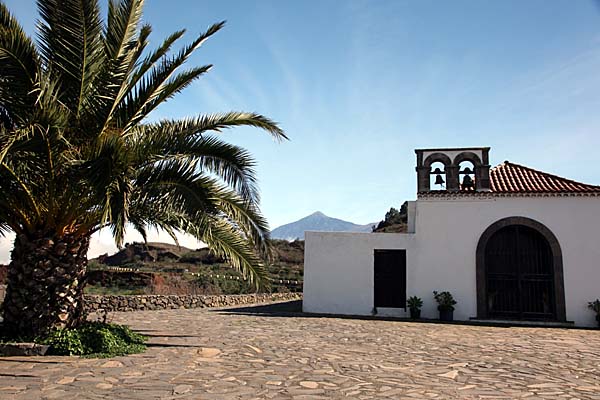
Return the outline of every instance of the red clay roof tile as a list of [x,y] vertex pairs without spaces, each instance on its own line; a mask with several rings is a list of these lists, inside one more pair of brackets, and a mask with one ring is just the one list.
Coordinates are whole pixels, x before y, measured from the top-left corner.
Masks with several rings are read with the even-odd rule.
[[501,193],[600,193],[600,186],[591,185],[578,182],[543,172],[517,164],[506,161],[490,170],[490,187],[492,192]]

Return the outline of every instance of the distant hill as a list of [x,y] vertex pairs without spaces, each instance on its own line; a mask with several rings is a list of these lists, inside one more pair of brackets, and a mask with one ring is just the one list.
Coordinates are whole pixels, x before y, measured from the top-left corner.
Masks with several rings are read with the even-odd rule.
[[[137,242],[132,243],[127,243],[124,248],[112,255],[103,255],[93,259],[101,264],[112,266],[126,266],[134,263],[152,265],[155,263],[174,266],[178,264],[201,265],[213,265],[226,263],[225,260],[213,254],[207,247],[194,250],[181,246],[171,244],[163,243],[150,242],[146,244]],[[302,267],[304,258],[304,242],[300,241],[270,240],[274,250],[273,254],[275,258],[272,260],[274,264],[290,264],[292,268],[302,271]],[[0,265],[0,284],[2,283],[3,273],[2,265]]]
[[374,224],[361,225],[335,218],[329,217],[321,212],[316,212],[297,221],[283,225],[275,229],[271,233],[271,237],[275,239],[292,240],[299,239],[304,240],[304,231],[324,231],[347,232],[371,232]]
[[106,255],[98,257],[99,261],[105,264],[113,266],[117,266],[139,261],[145,262],[168,261],[175,261],[180,259],[183,255],[192,251],[192,250],[184,247],[165,243],[156,243],[150,242],[146,244],[142,243],[136,243],[126,244],[124,248],[111,256]]
[[[253,293],[254,287],[245,280],[243,275],[223,259],[214,255],[207,247],[194,250],[165,243],[127,243],[124,248],[111,256],[105,255],[89,261],[87,293],[92,294],[232,294]],[[296,292],[302,290],[303,279],[304,241],[271,240],[272,252],[266,271],[271,283],[271,292]],[[121,267],[131,269],[126,271],[114,271],[112,267]],[[0,268],[0,284],[2,284],[2,268]]]

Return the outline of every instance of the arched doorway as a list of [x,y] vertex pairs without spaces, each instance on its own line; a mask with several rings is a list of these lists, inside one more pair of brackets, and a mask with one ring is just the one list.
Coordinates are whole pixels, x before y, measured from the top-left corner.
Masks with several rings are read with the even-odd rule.
[[548,228],[536,221],[523,217],[511,217],[498,221],[490,226],[483,234],[477,247],[477,274],[478,318],[565,321],[565,312],[562,265],[562,255],[558,241]]

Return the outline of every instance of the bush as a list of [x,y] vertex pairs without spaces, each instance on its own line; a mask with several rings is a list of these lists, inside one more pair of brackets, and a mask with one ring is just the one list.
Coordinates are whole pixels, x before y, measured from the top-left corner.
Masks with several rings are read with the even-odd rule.
[[105,268],[105,265],[97,260],[98,259],[90,259],[92,260],[88,260],[87,269],[86,269],[88,272],[94,270],[100,270]]
[[120,325],[100,322],[87,322],[80,327],[73,329],[64,329],[53,331],[46,337],[36,339],[37,343],[49,345],[49,354],[56,355],[110,357],[143,352],[146,348],[145,343],[146,337],[133,331],[128,327]]
[[81,355],[86,354],[83,345],[81,338],[81,332],[76,329],[63,329],[52,332],[48,337],[35,341],[50,346],[49,351],[50,354],[63,355]]
[[422,299],[416,296],[412,296],[407,299],[407,305],[409,309],[418,310],[423,306],[423,302]]
[[591,302],[588,303],[588,308],[593,311],[598,315],[600,315],[600,299],[596,299],[595,301]]
[[241,278],[238,280],[228,279],[224,276],[217,277],[216,275],[211,277],[206,275],[199,275],[196,281],[198,286],[207,294],[222,294],[226,295],[231,294],[242,294],[251,293],[255,290],[249,283]]
[[445,310],[452,311],[455,309],[454,307],[457,303],[450,292],[446,291],[441,292],[433,291],[434,297],[438,304],[438,310],[442,311]]

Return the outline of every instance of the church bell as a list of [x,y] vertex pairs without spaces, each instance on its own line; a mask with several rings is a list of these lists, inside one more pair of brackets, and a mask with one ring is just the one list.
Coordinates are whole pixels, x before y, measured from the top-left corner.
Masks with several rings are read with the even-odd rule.
[[445,182],[442,176],[441,177],[442,171],[438,168],[436,168],[433,172],[433,174],[436,174],[435,182],[433,182],[437,185],[444,185],[445,183]]
[[463,179],[462,185],[462,189],[465,190],[474,190],[474,184],[473,180],[469,175],[465,175]]

